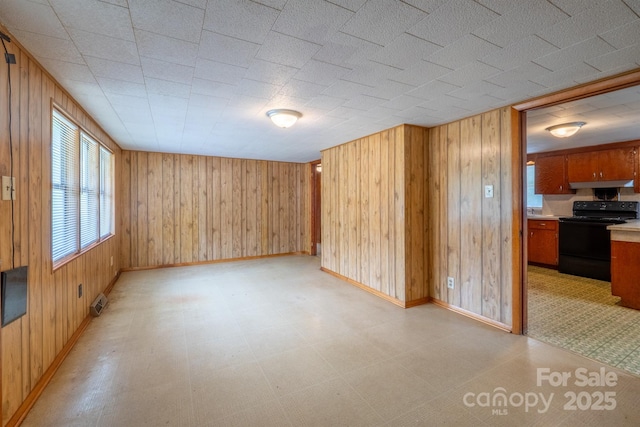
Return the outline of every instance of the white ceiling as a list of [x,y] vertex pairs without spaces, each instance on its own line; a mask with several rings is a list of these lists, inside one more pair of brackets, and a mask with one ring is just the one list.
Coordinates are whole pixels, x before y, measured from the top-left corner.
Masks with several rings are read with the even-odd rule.
[[[82,105],[124,149],[306,162],[320,157],[320,150],[403,123],[433,126],[640,67],[640,0],[286,0],[0,0],[0,22]],[[286,130],[275,127],[264,114],[271,108],[298,109],[304,116],[294,127]],[[584,120],[590,123],[582,131],[596,127],[594,119]],[[565,117],[554,113],[552,124]]]

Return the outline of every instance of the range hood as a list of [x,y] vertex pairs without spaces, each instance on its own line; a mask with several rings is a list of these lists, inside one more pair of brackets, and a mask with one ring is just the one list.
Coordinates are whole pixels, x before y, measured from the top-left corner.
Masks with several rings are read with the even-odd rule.
[[574,189],[593,188],[609,188],[634,187],[634,180],[618,180],[616,181],[599,181],[577,182],[570,182],[570,188]]

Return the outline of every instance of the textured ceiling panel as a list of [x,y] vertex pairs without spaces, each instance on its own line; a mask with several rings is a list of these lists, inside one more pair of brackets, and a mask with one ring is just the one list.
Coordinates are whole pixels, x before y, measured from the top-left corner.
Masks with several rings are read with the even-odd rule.
[[[640,67],[640,3],[636,0],[288,0],[0,0],[0,22],[124,148],[293,161],[318,159],[320,150],[405,122],[430,127]],[[563,142],[563,147],[615,139],[637,139],[640,96],[637,90],[583,104],[557,106],[553,113],[530,117],[530,149],[539,150],[559,145],[538,132],[557,121],[578,118],[588,122],[578,138]],[[294,108],[303,114],[295,127],[285,130],[273,126],[264,113],[271,108]]]

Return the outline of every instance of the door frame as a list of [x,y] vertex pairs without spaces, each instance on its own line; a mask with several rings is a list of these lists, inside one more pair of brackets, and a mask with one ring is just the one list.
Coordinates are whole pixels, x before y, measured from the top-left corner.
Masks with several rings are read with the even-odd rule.
[[512,106],[519,113],[520,133],[520,139],[517,143],[521,153],[523,161],[522,168],[523,172],[520,177],[520,193],[522,197],[522,206],[519,210],[523,227],[520,250],[522,255],[522,260],[520,280],[520,285],[517,290],[517,295],[514,295],[513,314],[513,320],[520,319],[519,323],[514,321],[513,333],[526,334],[528,325],[527,304],[527,221],[525,205],[526,201],[526,112],[606,93],[621,89],[640,85],[640,68],[630,71],[601,79],[532,99]]

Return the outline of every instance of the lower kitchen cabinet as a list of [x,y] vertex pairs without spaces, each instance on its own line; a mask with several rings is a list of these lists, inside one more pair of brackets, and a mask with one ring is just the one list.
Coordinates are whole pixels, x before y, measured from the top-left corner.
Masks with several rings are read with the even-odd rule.
[[640,242],[632,242],[611,240],[611,287],[612,295],[621,297],[621,305],[631,308],[640,309],[640,284],[638,280],[640,276],[640,263],[637,262],[640,258]]
[[552,266],[558,266],[558,220],[548,220],[528,219],[528,263]]

